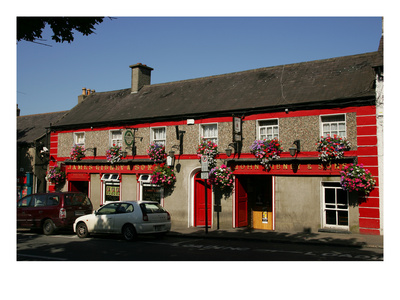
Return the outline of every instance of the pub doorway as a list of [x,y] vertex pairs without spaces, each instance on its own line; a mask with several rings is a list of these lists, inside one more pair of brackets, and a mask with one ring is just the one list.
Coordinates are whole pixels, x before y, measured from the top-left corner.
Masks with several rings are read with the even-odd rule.
[[206,183],[207,181],[201,178],[201,172],[198,172],[194,178],[194,227],[205,227],[206,223],[206,214],[205,195],[207,192],[207,222],[209,227],[211,227],[212,221],[212,190],[210,184]]
[[235,216],[235,227],[247,227],[255,229],[274,230],[273,195],[273,177],[266,175],[244,175],[242,176],[236,176],[236,186],[235,201],[236,205]]
[[89,196],[88,194],[89,188],[89,182],[87,181],[69,181],[69,184],[68,191],[75,192],[81,192]]

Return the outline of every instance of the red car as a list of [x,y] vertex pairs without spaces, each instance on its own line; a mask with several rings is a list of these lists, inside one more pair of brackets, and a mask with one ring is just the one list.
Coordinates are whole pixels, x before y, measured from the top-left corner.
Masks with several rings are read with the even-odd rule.
[[92,203],[86,194],[77,192],[56,192],[52,193],[48,193],[28,195],[17,201],[17,227],[30,228],[42,228],[44,234],[48,235],[52,234],[59,229],[72,229],[75,219],[80,216],[92,213],[93,209]]

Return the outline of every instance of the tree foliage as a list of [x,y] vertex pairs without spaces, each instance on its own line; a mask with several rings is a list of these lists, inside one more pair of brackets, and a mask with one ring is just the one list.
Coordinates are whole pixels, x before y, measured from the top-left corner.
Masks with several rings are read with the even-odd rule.
[[74,40],[73,29],[87,36],[94,33],[95,28],[94,26],[103,22],[104,17],[17,17],[17,40],[18,42],[22,40],[33,42],[39,39],[42,39],[42,33],[47,23],[53,31],[52,40],[58,43],[66,42],[70,43]]

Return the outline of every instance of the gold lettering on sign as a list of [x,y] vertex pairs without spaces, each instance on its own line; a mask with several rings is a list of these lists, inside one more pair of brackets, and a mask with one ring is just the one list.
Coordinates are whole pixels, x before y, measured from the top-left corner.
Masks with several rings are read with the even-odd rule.
[[311,170],[312,169],[312,165],[310,164],[308,164],[307,167],[307,169]]
[[259,165],[254,165],[254,169],[257,170],[259,170]]
[[278,163],[276,166],[276,170],[280,170],[281,167]]
[[250,170],[252,170],[252,168],[253,170],[252,165],[247,165],[247,169]]
[[283,169],[286,170],[288,169],[288,165],[287,164],[283,164]]
[[152,170],[152,165],[148,165],[148,170]]

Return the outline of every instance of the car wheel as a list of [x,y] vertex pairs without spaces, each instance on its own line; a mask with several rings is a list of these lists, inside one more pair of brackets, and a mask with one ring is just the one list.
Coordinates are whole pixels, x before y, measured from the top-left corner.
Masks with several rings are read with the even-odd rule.
[[80,238],[84,238],[88,237],[89,233],[87,227],[85,223],[81,222],[82,223],[77,224],[76,231],[77,236]]
[[122,232],[124,239],[128,241],[132,241],[136,238],[137,234],[135,229],[133,225],[129,224],[123,227]]
[[55,231],[55,227],[54,223],[51,219],[47,219],[43,224],[42,230],[43,228],[43,233],[46,235],[50,235],[54,233]]

